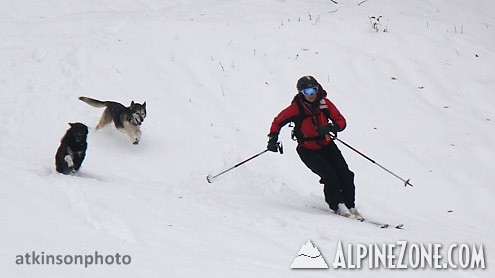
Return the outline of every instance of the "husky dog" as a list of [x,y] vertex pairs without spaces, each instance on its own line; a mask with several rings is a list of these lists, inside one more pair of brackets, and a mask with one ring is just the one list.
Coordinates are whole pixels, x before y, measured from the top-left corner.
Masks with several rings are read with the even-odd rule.
[[66,174],[75,173],[81,166],[86,154],[87,144],[86,140],[87,138],[88,130],[87,126],[81,123],[69,123],[70,127],[67,131],[63,138],[61,139],[61,143],[57,151],[55,158],[56,169],[58,173]]
[[136,103],[133,100],[128,108],[120,103],[109,101],[102,101],[86,97],[79,97],[80,100],[94,107],[106,107],[96,127],[97,130],[103,127],[112,121],[113,121],[116,128],[120,131],[128,135],[133,144],[137,145],[141,138],[140,126],[146,117],[146,101],[142,104]]

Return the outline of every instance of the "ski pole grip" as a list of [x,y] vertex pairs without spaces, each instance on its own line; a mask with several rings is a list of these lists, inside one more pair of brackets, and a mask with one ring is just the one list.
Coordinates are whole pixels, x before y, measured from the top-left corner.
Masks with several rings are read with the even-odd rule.
[[[328,123],[328,121],[325,116],[324,113],[321,113],[319,114],[320,118],[320,124],[323,125],[327,125]],[[327,141],[331,141],[331,138],[329,134],[325,134],[325,140]]]
[[281,141],[277,142],[278,152],[279,150],[280,154],[283,154],[283,146]]

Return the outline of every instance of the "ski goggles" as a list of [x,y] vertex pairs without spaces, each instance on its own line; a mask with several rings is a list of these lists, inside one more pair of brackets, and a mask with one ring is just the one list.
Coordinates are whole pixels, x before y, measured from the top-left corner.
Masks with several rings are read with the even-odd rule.
[[318,89],[317,87],[310,87],[312,88],[308,88],[298,91],[301,93],[306,96],[310,96],[317,93]]

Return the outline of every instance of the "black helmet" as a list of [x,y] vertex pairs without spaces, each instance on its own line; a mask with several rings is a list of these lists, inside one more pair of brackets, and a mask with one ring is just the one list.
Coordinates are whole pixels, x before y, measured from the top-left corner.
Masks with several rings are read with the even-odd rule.
[[309,76],[304,76],[299,79],[296,86],[299,93],[302,90],[309,88],[316,88],[318,87],[318,83],[316,79],[314,77],[307,75]]

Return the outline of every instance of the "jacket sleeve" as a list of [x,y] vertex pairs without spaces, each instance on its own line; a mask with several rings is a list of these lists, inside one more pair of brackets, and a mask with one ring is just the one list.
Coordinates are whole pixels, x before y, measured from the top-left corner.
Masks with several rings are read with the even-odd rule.
[[279,134],[280,130],[284,126],[288,123],[293,121],[297,117],[299,112],[296,104],[293,102],[292,104],[280,112],[274,119],[271,125],[270,130],[270,134]]
[[346,127],[346,120],[344,117],[337,108],[331,101],[326,98],[325,98],[328,108],[330,119],[333,123],[338,125],[340,127],[340,131],[344,130]]

